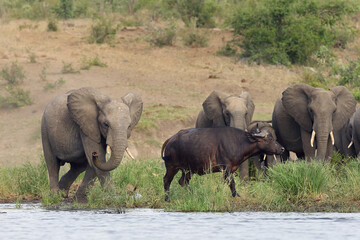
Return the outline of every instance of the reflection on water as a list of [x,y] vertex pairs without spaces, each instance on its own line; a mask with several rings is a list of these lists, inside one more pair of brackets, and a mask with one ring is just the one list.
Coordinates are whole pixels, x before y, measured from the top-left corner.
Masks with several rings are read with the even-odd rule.
[[217,213],[189,213],[167,212],[151,209],[130,209],[122,213],[107,211],[59,211],[42,209],[37,205],[21,205],[20,210],[13,204],[0,204],[0,239],[64,239],[68,240],[75,239],[102,239],[176,239],[180,240],[187,239],[223,239],[227,238],[238,239],[286,239],[294,240],[299,239],[303,240],[308,239],[360,239],[360,213],[287,213],[253,212]]

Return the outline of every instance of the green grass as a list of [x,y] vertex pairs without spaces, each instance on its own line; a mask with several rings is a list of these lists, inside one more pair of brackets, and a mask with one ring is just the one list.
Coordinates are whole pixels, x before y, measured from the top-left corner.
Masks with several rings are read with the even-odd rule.
[[[241,197],[232,198],[229,188],[224,182],[221,173],[214,173],[201,176],[193,175],[188,187],[181,187],[178,183],[181,173],[176,174],[170,188],[170,202],[164,202],[163,177],[166,171],[162,159],[148,159],[128,160],[122,163],[118,168],[111,172],[112,183],[103,188],[97,180],[88,190],[88,204],[80,204],[75,202],[64,204],[61,194],[50,193],[48,185],[46,166],[43,159],[41,163],[33,164],[27,163],[20,167],[0,168],[0,202],[15,202],[19,204],[25,200],[30,201],[40,199],[43,207],[68,208],[85,208],[89,209],[110,208],[122,209],[140,207],[161,208],[167,211],[182,211],[186,212],[199,211],[205,212],[212,211],[301,211],[321,211],[360,212],[359,202],[360,198],[360,161],[355,159],[349,160],[342,164],[334,164],[314,161],[310,163],[302,161],[292,162],[275,166],[270,172],[268,177],[261,180],[245,182],[235,175],[236,188]],[[79,184],[84,174],[75,181]],[[74,186],[70,192],[74,194]],[[60,173],[65,174],[64,169]]]
[[192,114],[196,112],[198,112],[198,110],[194,108],[183,107],[178,105],[167,105],[157,104],[159,105],[154,105],[146,107],[144,107],[141,119],[136,127],[137,131],[145,130],[149,130],[153,128],[158,128],[158,122],[164,120],[185,120]]

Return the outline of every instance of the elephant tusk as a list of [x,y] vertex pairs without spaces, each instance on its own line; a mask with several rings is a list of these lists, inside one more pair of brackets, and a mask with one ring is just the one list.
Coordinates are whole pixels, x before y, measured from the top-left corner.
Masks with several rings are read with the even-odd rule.
[[263,157],[263,161],[267,160],[266,159],[266,156],[268,155],[264,154]]
[[107,154],[111,154],[111,149],[109,145],[107,145],[106,152]]
[[334,134],[333,136],[333,131],[331,131],[330,134],[331,139],[332,143],[333,146],[335,143]]
[[126,152],[129,156],[131,158],[134,160],[135,160],[135,159],[127,147],[125,150]]
[[105,159],[108,160],[110,159],[112,153],[111,148],[109,145],[107,145],[106,150],[106,154]]
[[273,154],[273,156],[275,160],[276,164],[277,162],[277,158],[275,154]]
[[351,141],[348,146],[349,149],[353,144],[353,141]]
[[310,144],[311,142],[311,147],[313,147],[316,133],[315,133],[314,129],[312,132],[311,139]]

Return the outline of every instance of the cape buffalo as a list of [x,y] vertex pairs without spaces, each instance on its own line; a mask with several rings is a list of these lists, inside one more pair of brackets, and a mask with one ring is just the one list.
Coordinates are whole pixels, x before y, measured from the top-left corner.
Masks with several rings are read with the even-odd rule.
[[164,142],[161,152],[162,159],[165,161],[166,173],[164,179],[165,200],[168,202],[169,188],[173,178],[180,169],[183,173],[178,183],[182,186],[187,185],[191,178],[191,174],[195,173],[201,175],[211,172],[215,172],[224,171],[224,179],[229,181],[229,186],[233,197],[238,196],[235,188],[235,184],[232,173],[238,169],[239,165],[250,157],[261,152],[268,154],[281,154],[285,149],[275,141],[271,133],[266,130],[260,131],[257,129],[253,132],[246,132],[237,128],[227,127],[220,127],[218,128],[197,128],[182,130]]

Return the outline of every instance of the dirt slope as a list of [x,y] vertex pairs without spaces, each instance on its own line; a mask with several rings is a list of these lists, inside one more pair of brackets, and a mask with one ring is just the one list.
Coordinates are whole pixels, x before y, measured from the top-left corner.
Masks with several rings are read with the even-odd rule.
[[[118,98],[130,90],[135,90],[143,96],[144,108],[157,104],[196,108],[200,109],[202,102],[213,89],[233,94],[249,91],[256,105],[254,119],[271,119],[272,109],[275,101],[286,87],[300,79],[301,73],[281,66],[273,66],[249,65],[242,62],[235,62],[229,58],[216,56],[216,53],[223,44],[223,40],[231,39],[231,33],[217,29],[209,30],[208,35],[211,39],[207,48],[191,48],[184,46],[180,38],[173,47],[152,48],[145,39],[149,33],[146,28],[140,28],[120,31],[117,36],[115,46],[88,44],[86,40],[91,24],[91,20],[75,20],[59,23],[59,32],[46,32],[46,22],[35,22],[19,20],[0,24],[0,70],[16,60],[24,69],[26,77],[21,87],[30,91],[34,103],[33,105],[11,110],[0,110],[0,166],[9,163],[21,164],[27,161],[37,162],[41,153],[40,124],[42,113],[47,103],[54,97],[71,89],[87,86],[92,86],[114,98]],[[158,123],[159,127],[148,132],[136,131],[132,134],[131,141],[133,150],[138,157],[159,156],[159,144],[181,128],[195,126],[196,113],[185,121],[164,121]],[[108,65],[104,68],[94,66],[89,70],[81,70],[80,73],[62,74],[63,65],[71,63],[77,71],[84,58],[93,58],[97,56]],[[53,83],[61,77],[66,83],[53,90],[43,90],[47,82]],[[30,63],[30,55],[35,55],[36,63]],[[46,82],[40,76],[45,70]],[[0,79],[0,84],[5,85],[4,81]]]

